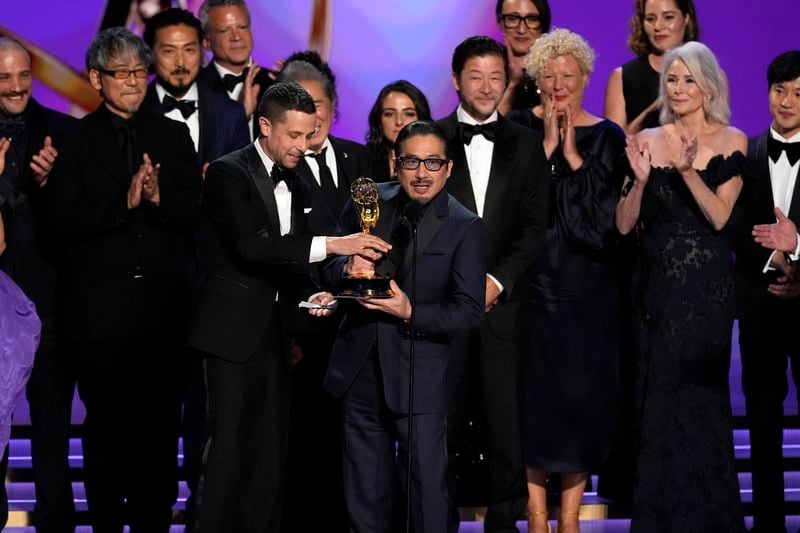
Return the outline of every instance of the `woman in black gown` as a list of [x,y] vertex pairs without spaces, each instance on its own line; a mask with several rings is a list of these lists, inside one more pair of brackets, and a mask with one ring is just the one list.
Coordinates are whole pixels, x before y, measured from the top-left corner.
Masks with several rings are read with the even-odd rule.
[[543,133],[545,151],[552,166],[550,222],[540,254],[532,268],[530,304],[527,319],[529,335],[521,387],[523,450],[527,471],[529,497],[527,509],[530,532],[548,531],[545,480],[546,472],[561,472],[561,513],[558,524],[565,533],[579,530],[578,514],[588,471],[602,463],[608,451],[613,430],[618,332],[618,282],[613,250],[615,241],[614,214],[624,173],[624,134],[616,124],[583,110],[582,100],[595,55],[584,39],[566,30],[556,30],[539,38],[530,51],[528,69],[541,91],[542,106],[511,113],[508,117]]
[[422,91],[406,80],[398,80],[383,87],[370,111],[368,118],[369,130],[366,137],[366,142],[372,157],[372,163],[373,179],[377,182],[386,182],[394,179],[391,175],[389,161],[394,159],[394,142],[399,132],[406,124],[419,120],[431,120],[430,111],[427,99]]
[[743,530],[738,481],[734,462],[728,377],[734,309],[734,287],[727,224],[743,184],[741,178],[747,141],[741,132],[729,126],[729,98],[726,78],[709,48],[692,41],[666,54],[660,87],[662,127],[645,131],[628,139],[627,154],[633,174],[625,184],[615,219],[620,232],[626,234],[639,224],[641,235],[641,269],[634,290],[634,337],[637,360],[635,378],[635,464],[633,532],[737,532]]
[[618,124],[629,134],[634,134],[643,129],[658,127],[658,101],[659,79],[664,54],[669,50],[686,42],[699,40],[699,29],[695,7],[692,0],[635,0],[635,13],[631,20],[631,34],[628,40],[628,46],[638,57],[613,70],[608,81],[605,99],[605,116]]

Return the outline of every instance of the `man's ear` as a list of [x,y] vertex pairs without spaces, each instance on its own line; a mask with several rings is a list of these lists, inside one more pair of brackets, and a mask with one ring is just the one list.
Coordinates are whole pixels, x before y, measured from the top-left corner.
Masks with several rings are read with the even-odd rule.
[[452,73],[451,76],[453,86],[457,92],[461,93],[460,89],[460,86],[458,78],[458,76],[456,73]]
[[262,116],[258,118],[259,130],[262,136],[267,137],[271,136],[271,130],[272,126],[269,120],[266,117]]
[[89,70],[89,79],[90,83],[94,89],[98,90],[98,91],[102,89],[102,86],[100,82],[101,73],[94,69]]

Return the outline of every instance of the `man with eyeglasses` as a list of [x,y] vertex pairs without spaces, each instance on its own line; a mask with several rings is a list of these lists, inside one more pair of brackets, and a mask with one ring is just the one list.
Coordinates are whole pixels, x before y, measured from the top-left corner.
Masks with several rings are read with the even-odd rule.
[[199,213],[201,185],[200,169],[186,125],[141,109],[152,54],[143,41],[124,28],[115,27],[98,33],[85,53],[90,84],[101,94],[102,105],[80,121],[78,134],[48,183],[54,231],[64,247],[65,299],[63,324],[76,360],[78,391],[87,411],[83,429],[84,475],[90,522],[95,532],[120,532],[126,520],[132,532],[168,532],[177,492],[177,436],[180,412],[178,373],[191,302],[187,265],[189,257],[186,245]]
[[527,56],[532,45],[541,34],[549,32],[551,16],[548,0],[497,0],[496,7],[497,23],[503,34],[509,65],[509,82],[497,110],[503,115],[514,109],[530,109],[539,104],[540,100],[535,81],[526,74]]
[[[393,511],[406,507],[394,498],[406,494],[409,408],[410,322],[414,320],[415,342],[415,369],[412,442],[411,532],[448,532],[449,497],[446,482],[447,457],[446,440],[446,371],[451,337],[480,323],[484,300],[484,233],[481,221],[444,190],[453,164],[448,157],[446,136],[439,126],[427,120],[407,124],[397,135],[395,147],[398,157],[394,162],[398,182],[379,184],[380,216],[374,232],[394,245],[389,254],[374,263],[360,255],[338,258],[326,264],[322,278],[331,287],[338,287],[342,276],[353,273],[390,275],[394,298],[350,301],[333,350],[325,382],[328,392],[342,399],[344,491],[351,531],[386,533],[400,529],[393,528]],[[413,257],[412,222],[417,228],[415,306],[411,307]],[[344,221],[356,230],[356,219]],[[394,491],[397,480],[404,490]]]
[[[486,36],[469,37],[455,48],[452,61],[452,81],[460,99],[458,109],[439,122],[446,133],[452,150],[453,172],[446,188],[456,199],[483,219],[487,229],[485,296],[485,318],[478,328],[458,336],[452,343],[453,352],[449,364],[448,384],[450,396],[448,419],[448,445],[451,464],[451,483],[455,483],[455,463],[468,413],[464,407],[476,399],[488,421],[489,502],[485,523],[485,531],[516,531],[516,523],[527,503],[527,489],[521,447],[517,392],[524,339],[523,311],[526,300],[526,277],[546,230],[548,203],[548,176],[542,138],[536,133],[502,117],[496,109],[507,86],[507,57],[503,46]],[[478,381],[479,390],[467,391],[468,384]],[[453,498],[452,518],[457,525],[458,515]]]
[[[34,303],[42,324],[41,339],[26,390],[31,422],[31,452],[36,493],[36,503],[31,523],[40,531],[73,531],[75,514],[68,462],[71,409],[75,386],[74,369],[63,345],[57,326],[57,315],[60,304],[57,259],[57,244],[48,228],[46,194],[50,171],[60,163],[66,139],[75,133],[77,123],[76,119],[42,106],[32,97],[33,79],[30,54],[20,43],[10,38],[0,37],[0,138],[11,140],[4,157],[4,170],[0,174],[0,214],[5,224],[6,251],[0,256],[0,268],[8,274]],[[0,513],[0,529],[7,516],[7,500],[4,491]],[[7,462],[3,462],[2,473],[4,479]]]

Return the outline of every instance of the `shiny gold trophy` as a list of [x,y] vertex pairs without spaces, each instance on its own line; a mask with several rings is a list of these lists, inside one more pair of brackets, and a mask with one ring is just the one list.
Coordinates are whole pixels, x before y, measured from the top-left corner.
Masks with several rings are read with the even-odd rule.
[[[389,278],[372,272],[354,273],[342,277],[342,289],[336,298],[348,298],[381,299],[394,297],[394,292],[390,289]],[[362,231],[368,235],[377,224],[379,217],[379,193],[376,183],[368,177],[360,177],[352,183],[350,189],[353,202],[358,207]]]

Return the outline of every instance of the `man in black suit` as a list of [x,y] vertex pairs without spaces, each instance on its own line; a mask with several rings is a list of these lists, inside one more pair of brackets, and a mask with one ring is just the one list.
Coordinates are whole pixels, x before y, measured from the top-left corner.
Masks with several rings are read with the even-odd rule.
[[780,227],[800,223],[800,187],[796,183],[800,166],[800,51],[790,51],[779,56],[768,66],[769,106],[773,120],[770,129],[749,141],[748,156],[754,162],[753,179],[747,181],[737,204],[737,228],[736,273],[738,300],[739,337],[742,362],[742,376],[750,438],[753,487],[754,532],[786,531],[782,458],[783,402],[787,393],[786,366],[790,360],[795,384],[800,384],[800,352],[794,333],[800,313],[800,280],[794,266],[799,254],[796,235],[790,252],[779,251],[774,243],[766,243],[769,248],[754,241],[752,234],[754,224],[765,229],[778,218]]
[[201,185],[200,170],[186,126],[139,109],[144,98],[151,53],[143,41],[124,28],[110,28],[97,34],[85,53],[90,83],[99,91],[104,103],[80,121],[73,149],[68,151],[48,186],[53,205],[54,228],[65,247],[65,329],[73,343],[80,396],[86,407],[83,438],[85,484],[91,524],[95,532],[119,532],[126,520],[134,532],[168,531],[177,494],[177,438],[180,404],[177,376],[190,305],[187,240],[199,213]]
[[200,22],[191,12],[172,7],[155,15],[147,22],[143,38],[153,52],[156,78],[148,87],[143,108],[163,113],[167,117],[186,124],[203,170],[211,162],[226,154],[243,147],[250,143],[247,121],[243,109],[229,98],[200,85],[197,80],[201,68],[203,33]]
[[[344,460],[345,495],[351,531],[389,532],[393,530],[393,494],[396,478],[406,490],[409,442],[408,417],[413,413],[412,452],[411,522],[413,531],[447,531],[450,500],[446,484],[447,454],[446,374],[450,340],[456,333],[478,326],[482,316],[485,282],[483,226],[479,218],[457,202],[444,190],[452,165],[447,154],[445,133],[434,122],[413,122],[399,132],[395,147],[398,157],[395,161],[399,183],[380,184],[379,219],[374,233],[392,239],[393,251],[377,264],[358,255],[331,261],[322,273],[326,283],[336,288],[344,275],[377,272],[391,274],[392,299],[359,300],[348,308],[334,347],[325,383],[327,391],[343,400]],[[409,405],[410,331],[415,331],[415,375],[412,410]],[[417,225],[417,254],[413,260],[412,222]],[[412,286],[414,261],[416,265],[416,291]],[[416,295],[413,308],[408,295]]]
[[[45,190],[50,172],[55,165],[66,138],[74,134],[77,122],[74,118],[44,107],[32,98],[32,77],[30,55],[18,42],[8,38],[0,38],[0,138],[11,139],[4,171],[0,176],[0,210],[6,226],[7,251],[0,257],[0,266],[35,303],[42,323],[42,333],[27,391],[31,422],[31,449],[36,495],[33,523],[39,532],[61,532],[74,530],[74,506],[70,480],[68,458],[71,409],[75,386],[75,371],[56,329],[59,286],[57,282],[58,248],[47,228],[49,212],[45,199]],[[3,503],[7,512],[7,501],[4,496]]]
[[[339,489],[342,484],[340,458],[341,426],[339,418],[340,403],[325,392],[322,385],[341,314],[337,312],[332,319],[307,321],[297,337],[303,356],[295,365],[293,380],[294,399],[291,420],[286,507],[288,531],[326,529],[333,532],[342,530],[345,526],[344,498]],[[316,130],[310,141],[304,158],[298,165],[296,170],[311,206],[305,230],[312,235],[333,235],[339,230],[341,213],[350,196],[350,184],[359,177],[369,175],[370,160],[366,146],[329,135],[337,101],[334,75],[316,52],[307,51],[294,54],[288,59],[277,80],[297,82],[313,97],[316,107]],[[307,513],[309,491],[321,491],[332,495],[318,503],[318,513]]]
[[[331,254],[349,255],[360,251],[376,258],[389,247],[377,237],[359,234],[341,238],[313,237],[303,233],[308,206],[292,170],[302,158],[315,129],[314,100],[299,85],[280,83],[268,88],[258,108],[261,135],[255,143],[215,161],[208,169],[204,192],[204,211],[214,227],[214,242],[207,243],[218,251],[203,285],[188,341],[191,346],[206,354],[205,370],[208,398],[205,444],[193,531],[214,533],[279,531],[283,488],[291,378],[290,347],[293,308],[311,292],[309,266]],[[315,303],[329,303],[331,295],[319,293],[309,298]]]
[[243,107],[251,133],[251,140],[257,138],[260,131],[256,114],[257,108],[265,89],[274,82],[269,69],[262,68],[252,59],[253,43],[250,14],[246,2],[242,0],[205,0],[201,6],[198,13],[204,33],[203,46],[213,54],[212,61],[201,70],[198,80],[199,85],[239,102]]
[[[489,504],[485,522],[486,531],[516,531],[515,523],[526,505],[527,491],[519,425],[517,392],[524,339],[523,308],[526,301],[525,276],[534,258],[544,233],[547,221],[548,177],[541,137],[534,132],[505,119],[495,111],[507,84],[507,56],[502,46],[488,37],[471,37],[457,46],[452,59],[452,80],[460,98],[460,105],[453,113],[439,122],[447,134],[453,157],[453,171],[447,190],[469,209],[483,218],[487,229],[485,318],[479,328],[454,339],[448,378],[451,396],[449,409],[448,432],[451,471],[465,423],[465,406],[470,398],[479,397],[488,423]],[[479,390],[467,391],[471,380],[477,380]]]

